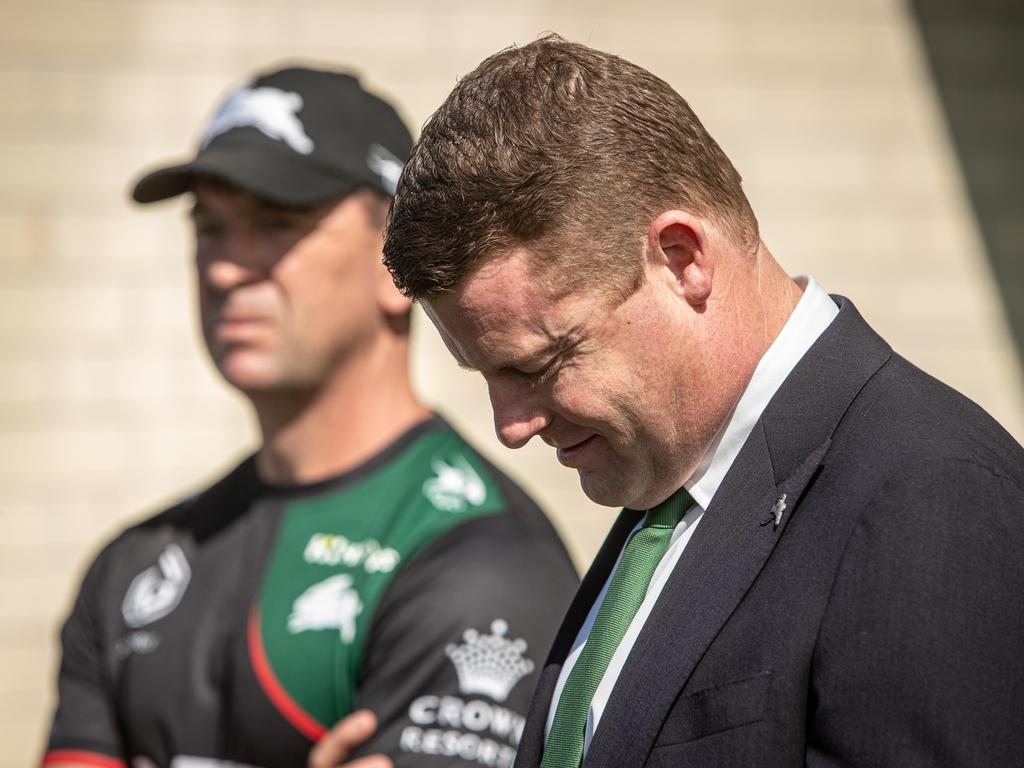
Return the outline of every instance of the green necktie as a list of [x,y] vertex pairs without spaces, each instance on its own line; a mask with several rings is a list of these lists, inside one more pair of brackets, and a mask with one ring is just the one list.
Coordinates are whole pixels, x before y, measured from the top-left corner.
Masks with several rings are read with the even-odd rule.
[[561,693],[550,733],[545,746],[541,768],[578,768],[582,760],[587,719],[593,696],[613,656],[633,618],[642,603],[654,572],[669,546],[673,530],[693,501],[685,489],[680,489],[668,499],[646,513],[642,527],[633,533],[626,545],[583,649],[568,677]]

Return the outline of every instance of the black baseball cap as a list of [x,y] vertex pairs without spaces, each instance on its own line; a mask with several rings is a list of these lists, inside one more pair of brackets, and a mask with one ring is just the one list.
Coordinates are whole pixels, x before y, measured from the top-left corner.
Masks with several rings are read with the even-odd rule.
[[193,160],[153,170],[138,180],[131,195],[138,203],[150,203],[174,197],[190,190],[197,175],[222,179],[267,200],[285,205],[307,206],[369,186],[391,197],[412,145],[412,137],[391,104],[364,90],[354,75],[292,66],[262,75],[231,93],[221,105],[205,130]]

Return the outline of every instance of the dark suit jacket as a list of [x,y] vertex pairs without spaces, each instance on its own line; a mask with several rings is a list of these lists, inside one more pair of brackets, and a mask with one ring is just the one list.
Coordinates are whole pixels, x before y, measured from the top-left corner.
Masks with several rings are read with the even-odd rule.
[[[904,361],[866,325],[850,302],[839,297],[840,313],[782,385],[759,420],[698,526],[628,658],[583,763],[584,768],[780,766],[836,767],[1024,766],[1024,449],[979,407]],[[611,530],[564,621],[542,674],[519,748],[516,768],[540,765],[546,716],[561,666],[638,513],[624,511]],[[772,523],[771,507],[784,492],[788,504],[778,528]]]

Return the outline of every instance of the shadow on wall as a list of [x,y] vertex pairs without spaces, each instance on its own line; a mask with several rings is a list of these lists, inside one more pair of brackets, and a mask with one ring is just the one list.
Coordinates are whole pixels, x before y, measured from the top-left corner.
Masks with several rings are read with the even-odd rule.
[[1016,0],[977,0],[968,4],[958,0],[911,0],[911,6],[918,22],[965,182],[1019,356],[1024,361],[1024,175],[1024,40],[1024,5]]

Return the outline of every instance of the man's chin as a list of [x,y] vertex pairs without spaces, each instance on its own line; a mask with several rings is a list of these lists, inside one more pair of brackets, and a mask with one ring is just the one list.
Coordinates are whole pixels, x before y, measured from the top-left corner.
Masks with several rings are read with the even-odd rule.
[[578,470],[581,486],[586,496],[597,504],[610,507],[621,507],[639,510],[650,509],[663,501],[678,489],[675,486],[652,482],[649,474],[647,480],[640,476],[639,470],[630,471],[626,470],[617,473]]
[[255,359],[251,355],[239,354],[229,354],[214,362],[221,376],[229,385],[245,394],[258,394],[273,391],[281,387],[280,374],[273,366],[268,365],[266,361]]
[[578,470],[581,487],[584,493],[590,500],[599,505],[611,507],[620,507],[629,506],[629,501],[633,496],[632,489],[628,487],[627,482],[618,477],[613,477],[609,473],[583,470]]

